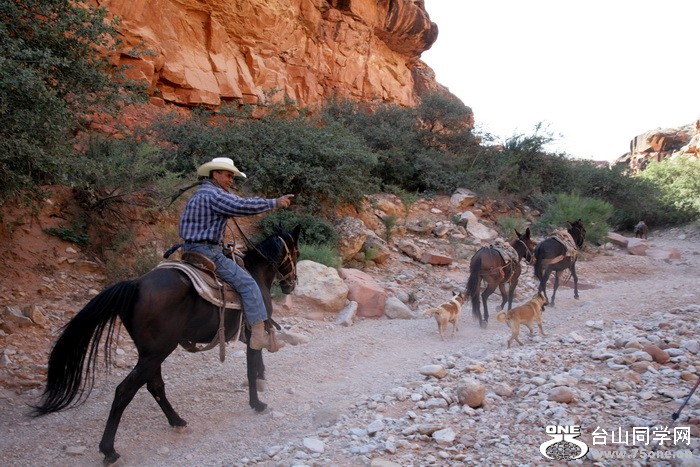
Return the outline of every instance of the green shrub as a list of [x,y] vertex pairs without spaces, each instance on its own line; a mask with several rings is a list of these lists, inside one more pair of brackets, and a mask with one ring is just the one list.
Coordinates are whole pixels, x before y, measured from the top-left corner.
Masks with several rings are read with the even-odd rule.
[[76,230],[75,228],[67,228],[47,228],[42,230],[48,234],[59,238],[65,241],[73,243],[79,245],[86,245],[90,243],[89,236],[84,232],[84,228]]
[[337,245],[339,239],[339,235],[335,228],[327,221],[316,216],[300,214],[289,209],[275,211],[264,217],[260,224],[261,234],[263,238],[273,234],[278,227],[288,231],[293,230],[297,225],[301,225],[301,230],[299,244],[316,245]]
[[83,2],[64,0],[18,0],[4,1],[0,7],[0,109],[0,177],[0,201],[21,191],[30,192],[38,185],[55,183],[64,184],[77,132],[86,125],[86,115],[114,111],[118,102],[128,101],[136,96],[130,90],[143,89],[119,75],[114,76],[110,53],[119,49],[118,32],[118,20],[108,18],[106,9]]
[[327,244],[300,244],[300,260],[309,260],[329,267],[338,268],[342,266],[342,260],[337,250],[334,246]]
[[525,220],[521,217],[504,216],[500,216],[497,220],[500,230],[500,232],[504,238],[512,238],[515,234],[516,229],[519,233],[523,234],[526,228],[525,224],[526,224]]
[[545,195],[544,200],[545,206],[541,217],[533,226],[533,230],[539,233],[546,234],[557,228],[569,227],[568,223],[581,218],[586,231],[586,241],[596,244],[602,244],[610,229],[606,221],[611,214],[613,209],[612,205],[600,199],[586,198],[577,195],[560,193],[553,195]]
[[[661,201],[677,209],[679,221],[685,222],[696,219],[700,216],[700,161],[686,156],[673,157],[660,162],[651,162],[639,176],[639,178],[653,183],[661,191]],[[648,216],[643,218],[648,220]]]
[[385,234],[384,236],[387,243],[391,242],[393,231],[397,223],[397,219],[396,215],[390,214],[391,215],[382,216],[381,221],[385,228]]

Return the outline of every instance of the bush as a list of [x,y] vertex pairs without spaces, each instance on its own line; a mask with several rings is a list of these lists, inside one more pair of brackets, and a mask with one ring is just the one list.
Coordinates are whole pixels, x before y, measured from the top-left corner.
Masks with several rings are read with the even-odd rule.
[[500,216],[497,220],[501,233],[504,238],[512,238],[515,234],[516,229],[519,233],[524,234],[526,229],[525,220],[521,217],[504,216]]
[[[686,156],[681,156],[659,162],[651,162],[639,176],[640,179],[650,182],[659,189],[661,196],[661,201],[677,209],[678,221],[685,222],[697,219],[700,215],[700,161]],[[648,216],[643,219],[648,219]]]
[[289,231],[293,230],[297,225],[301,225],[301,230],[299,243],[309,245],[329,245],[334,247],[338,243],[339,235],[335,228],[329,222],[315,216],[301,214],[289,209],[275,211],[264,217],[260,224],[261,233],[262,239],[272,234],[279,228]]
[[133,83],[113,75],[108,53],[118,50],[118,25],[116,20],[107,20],[106,8],[96,8],[86,3],[66,0],[18,0],[2,2],[0,9],[0,126],[0,176],[3,181],[0,190],[0,197],[5,198],[42,184],[63,183],[68,172],[66,164],[72,156],[72,144],[76,133],[85,123],[86,115],[114,110],[117,102],[130,99],[134,94],[125,91],[132,89]]
[[544,196],[544,213],[541,217],[532,227],[537,233],[548,234],[556,228],[569,227],[568,222],[572,222],[578,219],[582,219],[586,232],[586,240],[595,244],[602,244],[610,229],[607,223],[613,209],[612,205],[600,199],[586,198],[571,194],[557,194]]
[[302,244],[300,247],[300,260],[309,260],[329,267],[338,268],[342,266],[342,260],[337,250],[334,246],[327,244]]

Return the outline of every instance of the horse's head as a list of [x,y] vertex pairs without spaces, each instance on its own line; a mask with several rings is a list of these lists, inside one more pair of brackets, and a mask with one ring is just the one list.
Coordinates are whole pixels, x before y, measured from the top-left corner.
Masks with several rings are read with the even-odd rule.
[[297,283],[297,270],[296,266],[299,256],[298,240],[300,232],[301,226],[297,225],[292,232],[289,232],[280,230],[276,235],[276,243],[279,249],[276,264],[277,272],[280,277],[280,287],[283,293],[288,294],[293,291]]
[[583,245],[585,239],[586,231],[584,225],[583,227],[582,218],[572,222],[568,222],[570,226],[568,230],[575,242],[576,246],[580,249]]
[[524,234],[520,234],[516,229],[515,233],[517,237],[512,246],[513,246],[518,253],[520,258],[525,258],[526,262],[533,265],[535,259],[534,255],[535,243],[531,238],[530,228],[528,227]]

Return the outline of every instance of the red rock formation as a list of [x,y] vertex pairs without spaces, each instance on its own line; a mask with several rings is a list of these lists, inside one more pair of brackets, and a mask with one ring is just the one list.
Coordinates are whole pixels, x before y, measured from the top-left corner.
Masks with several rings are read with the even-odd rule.
[[680,153],[700,159],[700,117],[696,122],[676,129],[663,129],[659,128],[634,137],[630,143],[630,152],[617,159],[614,164],[622,163],[628,165],[631,172],[637,173],[645,169],[650,161],[661,161]]
[[[118,62],[129,65],[128,76],[147,81],[152,89],[152,102],[157,104],[165,102],[188,106],[200,105],[217,106],[223,102],[258,103],[284,99],[285,95],[303,105],[315,104],[331,96],[369,101],[380,100],[413,106],[420,91],[439,88],[429,67],[419,60],[420,54],[431,46],[437,37],[437,26],[430,21],[421,0],[98,0],[98,4],[120,18],[124,45]],[[149,49],[149,53],[139,55],[130,51],[133,47]]]

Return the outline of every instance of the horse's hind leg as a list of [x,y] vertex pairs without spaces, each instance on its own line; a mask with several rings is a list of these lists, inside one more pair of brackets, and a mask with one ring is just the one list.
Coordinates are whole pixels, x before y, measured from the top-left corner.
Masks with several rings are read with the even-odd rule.
[[[505,282],[503,282],[498,285],[501,297],[502,297],[502,301],[499,307],[498,311],[503,310],[507,302],[508,302],[509,294],[505,287]],[[510,305],[509,308],[507,309],[510,309]]]
[[160,359],[157,361],[140,359],[137,364],[129,374],[117,387],[115,391],[115,396],[103,435],[99,445],[99,450],[105,455],[104,464],[111,464],[117,461],[120,456],[114,449],[114,442],[119,423],[124,411],[140,388],[149,381],[164,359]]
[[570,269],[572,278],[573,278],[574,282],[574,298],[577,299],[579,298],[578,287],[578,279],[575,268],[575,264],[573,265],[572,265]]
[[[550,305],[550,302],[547,296],[546,291],[546,286],[550,276],[553,270],[549,265],[542,274],[540,282],[539,290],[543,295],[545,299],[545,305]],[[554,306],[553,301],[555,296],[552,296],[551,306]]]
[[489,315],[488,310],[487,302],[489,297],[494,291],[496,287],[496,284],[492,284],[487,281],[487,286],[481,295],[483,303],[484,313],[483,319],[480,319],[480,328],[487,328]]
[[555,271],[554,276],[554,281],[553,288],[550,305],[553,307],[555,306],[555,296],[558,289],[560,276],[561,275],[561,271]]
[[147,388],[149,392],[154,398],[163,411],[167,418],[169,424],[173,427],[183,427],[187,426],[187,422],[178,415],[171,405],[166,396],[164,382],[162,378],[161,366],[160,364],[152,377],[147,381]]

